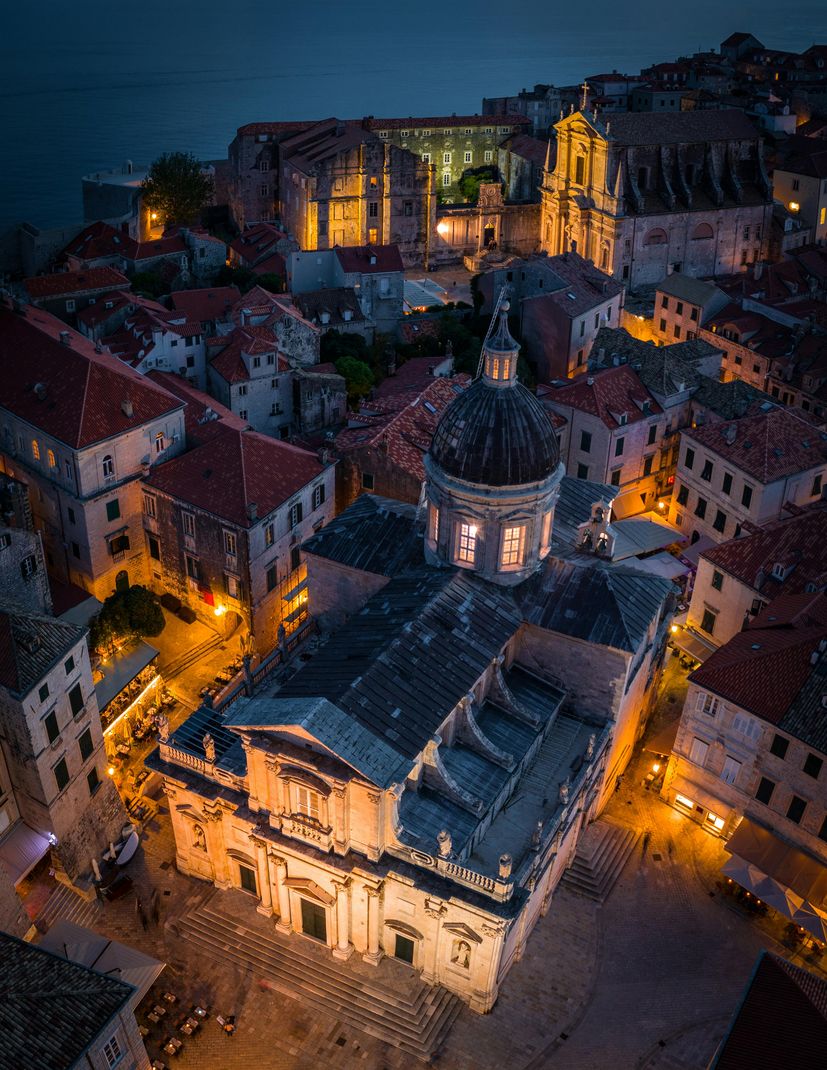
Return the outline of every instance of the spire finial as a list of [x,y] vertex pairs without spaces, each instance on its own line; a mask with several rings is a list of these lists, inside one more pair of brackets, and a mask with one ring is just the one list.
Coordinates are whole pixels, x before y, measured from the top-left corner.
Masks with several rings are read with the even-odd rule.
[[585,79],[584,82],[580,87],[582,91],[580,107],[581,112],[588,109],[590,87]]

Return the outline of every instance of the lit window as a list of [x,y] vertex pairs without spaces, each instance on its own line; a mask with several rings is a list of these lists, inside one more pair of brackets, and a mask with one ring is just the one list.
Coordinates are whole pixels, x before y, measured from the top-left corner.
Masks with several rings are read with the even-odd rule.
[[48,462],[50,469],[54,469],[57,467],[57,463],[55,455],[52,449],[47,450],[47,456]]
[[458,527],[458,540],[456,557],[459,562],[473,564],[475,561],[477,534],[478,530],[476,524],[460,523]]
[[492,377],[495,381],[499,379],[499,372],[500,362],[498,358],[494,358],[492,361]]
[[121,1058],[123,1053],[116,1037],[112,1036],[103,1048],[103,1053],[109,1068],[114,1067]]
[[675,797],[676,803],[683,807],[690,810],[694,809],[694,802],[684,795],[677,793]]
[[524,560],[525,536],[525,526],[506,527],[503,532],[503,538],[501,560],[502,567],[521,566]]
[[269,523],[264,529],[265,547],[269,548],[274,542],[274,523]]
[[429,540],[435,543],[438,539],[439,521],[439,510],[435,505],[431,504],[429,506]]
[[165,439],[163,432],[156,433],[154,441],[156,454],[159,454],[163,452],[166,446]]
[[543,518],[541,541],[541,546],[543,550],[549,547],[550,541],[551,529],[552,513],[549,509],[545,514]]
[[31,446],[33,458],[35,461],[39,461],[41,456],[40,452],[40,448],[37,440],[32,440]]
[[709,824],[719,831],[723,828],[725,823],[723,818],[711,812],[707,812],[706,821]]
[[296,812],[317,820],[320,818],[320,797],[317,793],[307,788],[296,785]]

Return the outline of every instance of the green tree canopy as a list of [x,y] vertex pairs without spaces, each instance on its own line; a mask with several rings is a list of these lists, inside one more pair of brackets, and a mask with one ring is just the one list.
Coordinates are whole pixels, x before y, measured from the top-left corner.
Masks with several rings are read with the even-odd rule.
[[375,382],[375,376],[369,364],[350,356],[343,356],[335,362],[336,371],[345,378],[349,403],[355,404],[369,393]]
[[484,183],[497,183],[501,181],[498,167],[491,165],[464,170],[458,184],[460,191],[466,202],[473,204],[477,203],[479,196],[480,185]]
[[142,184],[144,203],[149,210],[157,213],[164,224],[186,224],[195,222],[213,196],[213,182],[211,177],[203,173],[201,164],[191,153],[181,152],[163,153],[152,164],[148,174]]
[[105,600],[101,609],[90,625],[90,647],[107,652],[116,641],[128,638],[159,635],[165,626],[165,620],[158,600],[154,594],[141,585],[134,585],[123,591],[116,592]]

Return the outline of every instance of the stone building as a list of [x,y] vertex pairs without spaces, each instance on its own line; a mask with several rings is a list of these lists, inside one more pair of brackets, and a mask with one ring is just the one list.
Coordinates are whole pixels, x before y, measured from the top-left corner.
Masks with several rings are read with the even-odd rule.
[[788,506],[806,506],[820,499],[827,476],[827,442],[819,426],[802,410],[780,408],[766,401],[757,412],[734,420],[684,429],[681,433],[680,453],[668,519],[695,542],[703,536],[717,544],[737,537],[748,522],[760,527],[783,516]]
[[185,448],[183,403],[172,395],[46,313],[29,307],[18,311],[0,307],[0,358],[4,373],[0,381],[0,424],[3,428],[0,455],[4,472],[28,485],[35,527],[42,537],[48,571],[61,581],[75,583],[102,601],[119,586],[143,582],[146,578],[143,548],[141,479],[152,466]]
[[[781,596],[693,672],[661,794],[670,804],[702,825],[708,832],[726,839],[732,858],[723,869],[749,890],[757,892],[744,870],[751,862],[761,873],[780,881],[817,908],[823,910],[827,888],[827,801],[823,705],[827,644],[827,599],[822,593]],[[768,863],[775,858],[779,873],[739,850],[740,844],[754,848],[763,839]],[[815,870],[817,890],[796,886],[796,878],[806,880]],[[741,863],[742,873],[737,877],[730,867]]]
[[11,875],[16,885],[49,850],[55,865],[70,882],[91,876],[90,859],[100,857],[111,841],[117,841],[127,816],[112,780],[106,774],[106,756],[85,631],[64,621],[4,604],[0,610],[0,630],[4,655],[0,684],[0,740],[11,789],[0,812],[0,822],[5,823],[0,848],[5,859],[12,859],[17,868]]
[[554,170],[545,172],[542,189],[542,248],[554,255],[573,249],[633,288],[654,284],[674,270],[695,277],[732,273],[764,257],[772,210],[771,188],[764,169],[762,140],[743,112],[732,110],[707,113],[681,112],[670,114],[632,113],[597,117],[586,107],[557,123],[557,156]]
[[655,296],[655,309],[652,328],[654,337],[661,343],[668,344],[697,338],[702,327],[729,303],[726,293],[711,283],[678,272],[674,272],[657,284]]
[[55,272],[51,274],[38,276],[24,280],[23,286],[32,303],[72,325],[77,324],[77,313],[100,300],[104,295],[117,291],[130,289],[129,280],[119,271],[111,267],[96,267],[84,270]]
[[300,543],[332,517],[335,493],[333,465],[320,462],[315,454],[248,429],[226,410],[169,377],[157,377],[180,396],[186,407],[189,449],[180,456],[154,468],[144,480],[142,490],[143,518],[150,587],[159,594],[171,592],[212,626],[231,633],[240,621],[258,653],[267,654],[278,642],[281,628],[289,634],[307,617],[307,589],[299,551]]
[[540,403],[516,379],[517,350],[504,313],[486,348],[484,373],[444,411],[426,458],[424,554],[417,508],[365,496],[307,544],[311,588],[328,607],[335,588],[354,613],[289,680],[235,701],[224,713],[205,705],[163,742],[148,764],[162,774],[171,805],[178,868],[222,888],[241,887],[282,933],[316,939],[342,960],[356,954],[374,965],[386,954],[408,964],[425,979],[460,995],[477,1012],[488,1012],[539,916],[547,912],[583,825],[596,816],[641,731],[668,627],[670,584],[631,570],[608,571],[586,554],[582,566],[550,557],[553,516],[563,477],[554,431]]
[[514,96],[485,98],[482,102],[482,115],[529,119],[531,123],[531,132],[537,137],[548,137],[552,126],[559,118],[562,104],[561,91],[553,85],[536,84],[532,90],[523,89],[520,93]]

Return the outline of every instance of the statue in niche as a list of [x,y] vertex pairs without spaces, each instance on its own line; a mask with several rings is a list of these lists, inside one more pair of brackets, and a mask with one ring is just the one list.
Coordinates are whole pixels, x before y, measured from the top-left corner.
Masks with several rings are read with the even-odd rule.
[[452,963],[462,969],[468,969],[470,964],[471,946],[466,940],[455,940],[453,946],[451,958]]
[[206,852],[207,850],[206,840],[204,831],[201,825],[196,824],[193,828],[193,845],[195,848]]
[[203,737],[202,742],[204,749],[206,761],[210,763],[215,763],[216,759],[216,753],[215,742],[210,733],[206,733]]

